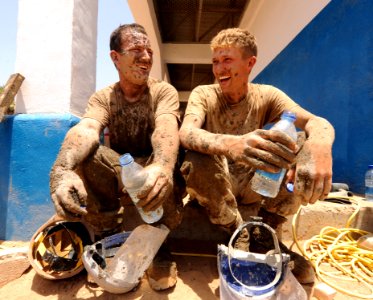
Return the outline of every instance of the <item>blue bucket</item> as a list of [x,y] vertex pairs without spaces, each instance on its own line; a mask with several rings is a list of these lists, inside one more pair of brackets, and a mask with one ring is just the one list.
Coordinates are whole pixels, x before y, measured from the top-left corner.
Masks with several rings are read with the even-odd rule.
[[[275,293],[277,289],[283,282],[287,272],[287,268],[290,257],[286,254],[282,254],[280,249],[278,240],[275,231],[268,225],[259,221],[260,219],[256,218],[255,221],[245,223],[238,228],[233,234],[229,242],[228,247],[224,245],[218,245],[218,265],[220,281],[220,297],[222,300],[251,299],[270,299]],[[265,227],[271,234],[275,245],[274,249],[265,254],[248,252],[233,248],[232,243],[245,227],[249,231],[253,226]]]

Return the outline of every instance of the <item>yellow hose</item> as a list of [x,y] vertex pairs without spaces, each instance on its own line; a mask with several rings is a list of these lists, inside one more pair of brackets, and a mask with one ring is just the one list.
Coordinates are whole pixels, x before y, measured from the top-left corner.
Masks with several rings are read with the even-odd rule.
[[[301,206],[294,216],[292,222],[292,229],[293,239],[301,253],[310,260],[315,269],[318,278],[336,290],[347,295],[363,299],[373,299],[373,251],[363,249],[357,246],[357,240],[360,237],[370,233],[360,229],[350,228],[351,223],[358,213],[361,207],[360,203],[352,197],[340,197],[345,200],[348,199],[352,205],[356,205],[355,211],[349,218],[346,224],[345,228],[337,228],[329,226],[322,228],[319,235],[314,236],[310,239],[305,241],[302,248],[299,243],[297,236],[296,229],[300,212],[302,210]],[[353,282],[361,287],[365,286],[370,293],[365,294],[354,291],[350,283]],[[331,278],[338,280],[338,284],[330,281]]]

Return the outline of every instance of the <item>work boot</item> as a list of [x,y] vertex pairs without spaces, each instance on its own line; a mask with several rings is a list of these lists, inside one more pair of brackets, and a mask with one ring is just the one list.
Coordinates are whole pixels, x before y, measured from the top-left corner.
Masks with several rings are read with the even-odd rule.
[[171,254],[164,243],[159,250],[152,263],[146,272],[149,284],[152,289],[158,291],[165,290],[171,288],[175,286],[177,281],[177,268],[176,263],[173,259]]
[[[309,284],[314,282],[315,278],[315,274],[311,263],[305,258],[301,255],[288,249],[282,242],[278,242],[282,253],[287,253],[290,257],[290,261],[289,265],[293,274],[300,284]],[[275,248],[274,243],[271,232],[267,229],[263,227],[255,226],[250,229],[250,238],[249,251],[256,253],[262,253],[264,254],[271,250]]]
[[248,230],[245,228],[243,228],[241,232],[237,238],[234,243],[234,248],[242,251],[249,252],[249,242],[250,238]]

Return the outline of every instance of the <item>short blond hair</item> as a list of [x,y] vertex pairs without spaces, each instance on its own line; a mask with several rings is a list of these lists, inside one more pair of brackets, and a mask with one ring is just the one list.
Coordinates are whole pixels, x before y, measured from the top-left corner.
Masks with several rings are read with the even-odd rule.
[[245,30],[238,28],[230,28],[220,31],[211,41],[210,46],[212,50],[222,47],[228,47],[232,46],[240,48],[243,50],[243,54],[245,57],[252,56],[257,56],[257,45],[255,36],[249,32]]

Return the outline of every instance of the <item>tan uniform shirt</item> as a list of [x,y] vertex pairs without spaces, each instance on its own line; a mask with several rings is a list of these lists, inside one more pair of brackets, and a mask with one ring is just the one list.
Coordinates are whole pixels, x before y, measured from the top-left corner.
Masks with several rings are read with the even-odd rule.
[[109,86],[93,94],[89,100],[87,108],[83,117],[95,119],[101,123],[104,127],[108,127],[110,134],[110,144],[112,149],[121,154],[128,152],[137,157],[144,156],[148,156],[152,153],[151,138],[155,125],[155,119],[162,114],[173,114],[179,119],[179,106],[178,95],[176,89],[166,82],[160,81],[153,78],[149,78],[148,83],[148,88],[144,95],[139,101],[132,103],[126,101],[120,87],[119,82]]
[[283,110],[288,110],[298,105],[293,100],[280,90],[270,85],[254,84],[248,83],[248,96],[236,105],[228,105],[218,84],[207,85],[196,87],[191,94],[188,103],[186,110],[185,115],[193,114],[199,116],[204,122],[202,129],[215,133],[239,135],[245,134],[264,127],[267,123],[271,123],[278,120]]

